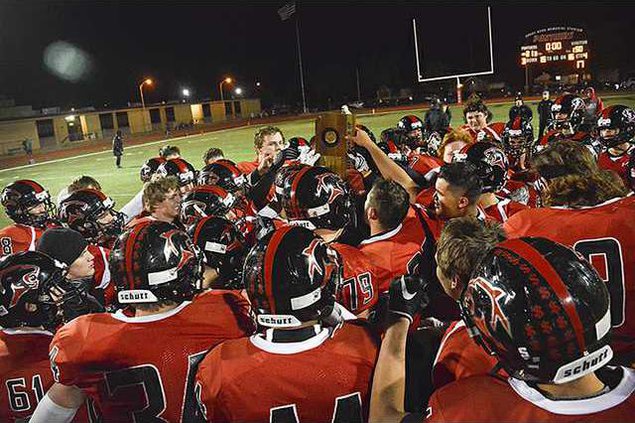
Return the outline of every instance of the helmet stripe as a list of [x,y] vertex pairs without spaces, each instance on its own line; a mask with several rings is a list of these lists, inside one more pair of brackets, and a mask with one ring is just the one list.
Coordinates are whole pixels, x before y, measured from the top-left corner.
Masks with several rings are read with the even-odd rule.
[[126,240],[124,256],[127,272],[128,285],[127,289],[135,289],[135,281],[134,270],[133,255],[135,243],[140,231],[144,229],[150,222],[142,222],[136,225],[130,233],[127,240]]
[[301,211],[297,195],[296,194],[298,185],[304,174],[306,174],[310,169],[314,168],[309,166],[299,170],[292,178],[293,178],[290,195],[292,201],[292,205],[293,211],[296,215],[296,217],[301,217]]
[[276,314],[276,305],[275,298],[273,294],[273,268],[276,254],[279,245],[282,241],[284,237],[293,227],[291,226],[284,226],[273,234],[266,248],[264,262],[264,269],[265,273],[264,276],[265,290],[268,302],[271,309],[270,314]]
[[30,180],[18,180],[20,181],[16,181],[16,183],[23,183],[32,187],[35,191],[37,193],[44,191],[44,188],[38,183],[34,181]]
[[531,245],[520,239],[512,239],[503,243],[502,247],[514,252],[526,260],[539,271],[558,297],[563,308],[573,326],[578,345],[582,352],[586,350],[586,344],[584,338],[584,329],[582,323],[572,300],[572,296],[558,273],[546,259],[536,250]]

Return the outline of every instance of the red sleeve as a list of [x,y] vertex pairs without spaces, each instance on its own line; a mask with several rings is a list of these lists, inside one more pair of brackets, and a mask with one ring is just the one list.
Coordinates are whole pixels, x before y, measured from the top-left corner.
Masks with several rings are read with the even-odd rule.
[[222,369],[221,363],[222,363],[220,351],[222,347],[219,346],[208,353],[199,366],[196,376],[196,386],[195,390],[200,408],[204,415],[205,421],[224,421],[219,415],[218,410],[220,393]]
[[256,160],[254,161],[250,161],[252,162],[246,161],[237,163],[236,166],[240,171],[246,175],[252,172],[257,169],[258,165],[258,161]]
[[76,385],[80,387],[81,366],[79,362],[82,355],[84,340],[79,328],[81,320],[74,320],[58,330],[51,342],[49,356],[51,363],[51,368],[55,381],[68,386]]
[[35,240],[32,239],[32,235],[30,228],[11,225],[0,230],[0,257],[10,255],[19,252],[29,250],[30,246],[35,244]]
[[526,212],[522,211],[511,216],[503,225],[503,228],[509,238],[518,238],[526,235],[529,225],[529,221],[524,218]]

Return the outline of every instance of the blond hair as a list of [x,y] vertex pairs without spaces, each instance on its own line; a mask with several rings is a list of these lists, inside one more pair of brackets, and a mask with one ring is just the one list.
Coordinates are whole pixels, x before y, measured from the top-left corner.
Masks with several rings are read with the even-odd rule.
[[174,176],[168,176],[146,183],[143,190],[142,198],[144,207],[148,212],[152,213],[158,204],[165,200],[167,195],[171,191],[179,191],[179,184],[178,179]]

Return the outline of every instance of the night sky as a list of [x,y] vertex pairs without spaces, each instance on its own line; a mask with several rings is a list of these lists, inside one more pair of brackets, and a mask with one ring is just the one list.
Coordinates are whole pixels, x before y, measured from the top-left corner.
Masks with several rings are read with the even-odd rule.
[[[0,94],[37,108],[50,106],[77,107],[92,105],[98,107],[124,105],[129,101],[138,102],[138,85],[144,77],[151,76],[157,85],[146,92],[147,103],[178,99],[181,87],[191,88],[194,98],[217,98],[219,80],[230,74],[249,96],[262,97],[265,105],[300,102],[294,18],[282,23],[276,11],[284,2],[245,6],[174,2],[11,1],[1,0],[0,5]],[[394,89],[411,88],[418,97],[432,88],[416,82],[416,76],[411,19],[426,20],[421,25],[429,54],[435,55],[436,63],[429,62],[430,69],[487,67],[484,32],[486,15],[484,6],[461,6],[447,7],[406,4],[379,6],[322,6],[318,3],[298,2],[298,10],[308,104],[312,107],[356,99],[355,72],[359,70],[362,99],[371,99],[382,84]],[[549,26],[578,26],[587,30],[591,54],[591,68],[619,68],[623,73],[635,71],[635,49],[632,43],[635,24],[635,8],[578,6],[553,7],[546,4],[539,6],[494,6],[492,10],[495,74],[490,80],[506,81],[516,88],[523,87],[524,73],[518,62],[518,51],[526,32]],[[71,82],[53,74],[44,63],[46,48],[52,46],[75,47],[87,53],[85,62],[70,61],[81,65],[79,79]]]

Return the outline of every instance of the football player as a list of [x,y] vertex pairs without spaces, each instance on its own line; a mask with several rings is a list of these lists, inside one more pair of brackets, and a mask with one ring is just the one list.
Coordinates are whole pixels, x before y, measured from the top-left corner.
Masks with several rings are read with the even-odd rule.
[[156,174],[164,177],[173,176],[177,178],[180,192],[184,195],[186,193],[194,187],[197,181],[196,169],[188,162],[181,158],[176,158],[174,159],[168,160],[160,165],[157,169]]
[[[484,222],[472,217],[459,217],[451,220],[444,226],[437,245],[436,260],[437,264],[436,275],[447,295],[456,301],[460,300],[461,295],[465,289],[475,268],[485,255],[497,244],[506,239],[505,233],[497,222],[489,221]],[[471,376],[488,374],[496,365],[496,359],[483,350],[471,337],[466,325],[462,320],[451,322],[442,338],[434,362],[432,372],[432,380],[434,387],[438,389],[453,381]]]
[[[307,229],[296,226],[286,226],[261,239],[248,255],[245,263],[244,284],[262,330],[250,337],[225,342],[210,352],[201,363],[197,376],[201,407],[207,421],[221,422],[268,421],[362,421],[366,420],[370,379],[378,351],[376,340],[363,322],[342,322],[341,308],[335,301],[335,290],[341,276],[337,255],[323,240]],[[318,368],[320,377],[314,377]]]
[[533,236],[544,236],[572,247],[593,264],[610,291],[613,334],[612,344],[616,359],[628,365],[635,363],[635,307],[629,306],[635,294],[635,222],[632,217],[635,212],[635,196],[628,196],[621,180],[612,172],[600,170],[588,149],[574,141],[559,141],[549,146],[534,158],[533,166],[546,182],[546,190],[542,192],[545,208],[527,209],[512,216],[505,224],[505,229],[510,237]]
[[203,281],[203,288],[228,289],[242,290],[242,269],[248,249],[245,239],[232,222],[221,217],[209,216],[199,220],[188,228],[188,234],[202,253],[204,266]]
[[74,192],[63,200],[59,208],[59,220],[70,228],[79,232],[89,243],[107,248],[112,248],[116,239],[122,232],[125,220],[123,214],[114,210],[115,202],[100,191],[89,189],[82,189]]
[[126,227],[130,228],[141,222],[152,221],[162,221],[170,223],[180,224],[178,220],[180,214],[182,195],[180,188],[178,179],[174,176],[162,177],[145,184],[143,190],[142,198],[144,210],[127,224]]
[[[127,309],[114,314],[100,313],[79,317],[60,329],[51,343],[50,352],[51,367],[56,381],[39,405],[31,422],[69,422],[86,396],[94,399],[105,421],[194,421],[197,411],[193,382],[197,364],[209,349],[227,339],[242,337],[251,333],[251,322],[248,312],[248,303],[240,295],[227,291],[209,291],[196,296],[200,286],[202,271],[199,253],[187,235],[169,223],[148,221],[137,225],[120,237],[111,254],[110,263],[117,289],[117,301]],[[100,342],[89,341],[98,338]]]
[[18,180],[6,186],[0,195],[0,201],[5,210],[6,215],[15,223],[0,230],[0,257],[27,250],[34,250],[37,241],[46,228],[56,225],[56,211],[48,191],[37,182],[30,180]]
[[[435,391],[429,401],[425,416],[407,416],[407,421],[473,421],[490,422],[507,421],[530,422],[574,421],[621,421],[630,419],[635,405],[635,371],[629,368],[608,366],[613,354],[609,342],[611,321],[609,294],[605,283],[588,263],[567,247],[543,238],[522,238],[502,242],[489,251],[475,271],[461,298],[464,321],[483,349],[493,354],[510,378],[487,375],[464,378]],[[409,320],[401,317],[389,330],[384,338],[374,377],[369,422],[404,421],[403,402],[405,342]],[[404,301],[415,295],[409,289]]]
[[280,196],[285,216],[291,224],[305,227],[312,230],[326,242],[338,253],[343,272],[341,285],[336,292],[336,300],[354,314],[359,315],[375,306],[378,298],[378,285],[385,285],[379,280],[380,272],[367,256],[357,248],[340,241],[345,230],[355,226],[355,208],[348,188],[338,175],[325,168],[306,166],[294,172],[288,172],[287,177],[283,184],[283,191]]
[[508,179],[508,172],[509,168],[506,155],[500,148],[493,144],[488,142],[477,142],[463,148],[460,153],[454,155],[454,162],[466,162],[471,164],[476,168],[476,172],[482,183],[482,190],[478,202],[479,207],[483,210],[488,217],[502,223],[506,221],[510,216],[527,207],[511,199],[501,197],[496,194],[504,187]]
[[583,99],[574,94],[566,93],[557,98],[552,106],[552,117],[547,132],[540,141],[540,146],[545,146],[550,143],[559,140],[566,139],[580,142],[587,146],[596,156],[600,153],[601,145],[591,136],[593,128],[583,124],[586,111],[586,105]]
[[53,383],[48,356],[49,345],[56,329],[64,322],[83,313],[83,303],[86,298],[85,294],[65,280],[66,268],[45,254],[33,251],[25,251],[8,256],[0,260],[0,327],[0,357],[0,421],[7,422],[27,421],[46,391]]
[[628,164],[630,159],[630,155],[635,151],[635,111],[627,106],[620,105],[608,106],[603,110],[597,122],[599,133],[599,139],[605,149],[598,157],[598,164],[600,168],[615,171],[624,181],[628,187],[630,185],[629,178],[629,169]]
[[408,155],[412,152],[425,153],[426,147],[423,136],[423,121],[418,117],[414,115],[406,115],[399,120],[397,127],[405,135],[405,147],[407,147],[406,155]]
[[268,126],[258,130],[254,136],[254,147],[256,156],[255,160],[248,162],[250,161],[241,162],[236,165],[241,171],[245,175],[249,174],[258,168],[261,162],[266,158],[270,161],[273,161],[276,156],[285,147],[285,139],[283,133],[278,127]]
[[460,128],[468,131],[474,142],[481,141],[488,141],[500,144],[502,135],[504,128],[504,123],[501,122],[489,123],[490,112],[485,104],[480,100],[469,101],[463,109],[464,118],[466,123]]
[[95,298],[107,307],[111,306],[115,301],[114,285],[111,281],[111,275],[108,265],[110,250],[105,248],[88,243],[84,237],[77,231],[67,228],[51,228],[44,232],[37,245],[36,250],[43,253],[68,266],[67,279],[87,287]]

